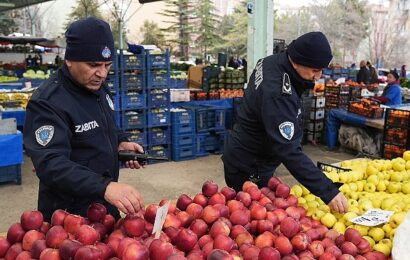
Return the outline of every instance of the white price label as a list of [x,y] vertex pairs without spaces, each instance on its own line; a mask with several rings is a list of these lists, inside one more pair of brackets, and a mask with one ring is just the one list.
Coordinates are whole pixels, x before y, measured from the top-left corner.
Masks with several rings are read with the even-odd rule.
[[390,217],[395,213],[392,211],[387,211],[379,209],[369,209],[366,213],[362,215],[352,219],[350,221],[356,224],[367,226],[376,226],[384,223],[388,223],[390,219]]
[[160,119],[160,123],[166,123],[166,118],[162,118],[164,119]]
[[170,202],[169,200],[166,204],[161,207],[158,208],[157,211],[156,215],[153,229],[152,234],[156,233],[155,234],[155,238],[158,239],[164,223],[167,215],[170,204]]

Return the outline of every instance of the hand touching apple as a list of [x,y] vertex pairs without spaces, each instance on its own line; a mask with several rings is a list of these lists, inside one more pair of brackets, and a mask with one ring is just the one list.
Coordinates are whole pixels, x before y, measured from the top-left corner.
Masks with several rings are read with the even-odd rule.
[[332,211],[338,212],[340,213],[344,213],[348,211],[348,204],[347,200],[343,194],[342,192],[339,192],[330,202],[328,205]]
[[109,203],[116,207],[121,211],[126,214],[132,215],[138,212],[143,206],[142,198],[139,192],[133,187],[127,184],[114,182],[110,182],[107,187],[105,192],[104,197]]

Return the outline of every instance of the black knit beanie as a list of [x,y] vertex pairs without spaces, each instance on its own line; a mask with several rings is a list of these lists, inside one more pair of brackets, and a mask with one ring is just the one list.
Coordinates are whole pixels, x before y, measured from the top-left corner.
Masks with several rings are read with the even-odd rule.
[[329,64],[333,57],[330,45],[325,35],[321,32],[309,32],[292,41],[288,47],[287,52],[293,62],[309,67],[314,68],[326,68]]
[[90,17],[85,19],[79,20],[72,23],[65,33],[67,47],[66,45],[65,59],[73,61],[91,61],[95,62],[104,61],[110,61],[113,59],[114,51],[114,42],[111,30],[109,24],[102,20],[92,17]]

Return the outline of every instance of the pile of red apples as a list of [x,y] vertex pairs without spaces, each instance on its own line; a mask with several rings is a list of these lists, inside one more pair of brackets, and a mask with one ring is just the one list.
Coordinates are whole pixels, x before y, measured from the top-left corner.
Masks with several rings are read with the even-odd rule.
[[381,260],[388,259],[382,253],[372,250],[371,245],[354,229],[347,229],[343,236],[334,230],[330,230],[319,222],[307,217],[305,209],[297,205],[297,198],[290,194],[290,188],[276,177],[271,177],[267,187],[260,189],[252,182],[244,183],[242,191],[238,192],[228,187],[218,190],[217,184],[212,181],[205,182],[202,187],[202,192],[192,198],[185,194],[181,195],[175,204],[171,203],[158,239],[152,234],[157,209],[169,202],[163,199],[158,205],[150,204],[143,210],[132,216],[127,216],[116,221],[102,204],[94,203],[88,208],[87,218],[69,213],[63,210],[56,210],[52,216],[50,223],[44,221],[40,211],[24,211],[19,222],[11,225],[7,233],[7,238],[0,237],[0,259],[11,260],[39,259],[44,260],[88,260],[109,259],[142,260],[146,259],[159,260],[229,260],[237,259],[254,260],[298,259],[341,260],[354,259]]

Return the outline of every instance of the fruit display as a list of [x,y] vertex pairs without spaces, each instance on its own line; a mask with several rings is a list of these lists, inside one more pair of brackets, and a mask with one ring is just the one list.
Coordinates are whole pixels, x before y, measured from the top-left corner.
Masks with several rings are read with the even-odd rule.
[[23,108],[25,109],[29,100],[31,97],[32,93],[14,92],[0,92],[0,105],[4,108]]
[[350,102],[348,109],[349,112],[361,115],[370,118],[382,118],[384,114],[384,109],[379,106],[381,105],[377,102],[373,101],[369,99],[364,98],[359,101],[356,101]]
[[23,77],[27,79],[48,79],[50,75],[50,70],[45,73],[44,71],[40,70],[35,71],[30,69],[31,70],[27,70],[24,74],[23,72]]
[[0,83],[9,82],[15,82],[19,81],[19,78],[14,76],[5,76],[1,75],[0,78]]
[[[151,204],[134,215],[125,216],[116,222],[102,204],[94,203],[88,208],[87,218],[72,214],[60,209],[53,213],[50,223],[44,222],[42,214],[38,211],[24,211],[19,222],[11,225],[7,233],[7,238],[0,238],[0,258],[11,259],[72,259],[76,260],[97,259],[140,259],[163,260],[181,259],[196,260],[231,259],[258,260],[297,259],[388,259],[383,253],[372,250],[371,245],[356,229],[348,228],[342,235],[335,230],[329,229],[327,221],[318,221],[306,216],[309,211],[298,205],[298,197],[290,194],[291,188],[276,177],[272,177],[265,188],[259,189],[256,184],[249,181],[244,183],[242,191],[237,192],[229,187],[219,188],[214,181],[206,181],[202,187],[202,192],[192,197],[183,193],[174,204],[168,200],[163,200],[157,204]],[[162,229],[156,235],[151,235],[159,207],[169,205],[168,211],[164,218]]]
[[[350,228],[354,228],[372,245],[373,249],[381,252],[389,257],[392,247],[392,242],[396,228],[401,224],[410,208],[410,151],[406,151],[403,155],[403,158],[396,158],[392,160],[377,160],[363,159],[341,162],[341,167],[349,171],[339,171],[333,167],[324,167],[324,173],[334,182],[340,182],[344,184],[339,188],[344,194],[348,200],[349,208],[348,212],[344,214],[337,214],[331,213],[328,206],[323,203],[320,199],[312,194],[305,188],[300,185],[292,186],[291,193],[298,197],[299,205],[303,207],[307,210],[307,215],[320,222],[327,227],[335,230],[343,234]],[[372,227],[351,223],[351,219],[363,214],[368,210],[373,208],[380,209],[394,212],[388,223]]]
[[400,109],[396,109],[388,108],[386,111],[386,117],[383,134],[383,157],[389,159],[397,157],[401,157],[405,151],[409,148],[408,138],[409,125],[410,111]]
[[350,98],[350,90],[348,86],[344,85],[335,85],[335,83],[331,80],[329,80],[326,84],[325,86],[324,93],[326,100],[325,109],[328,110],[334,108],[342,108],[347,109]]

